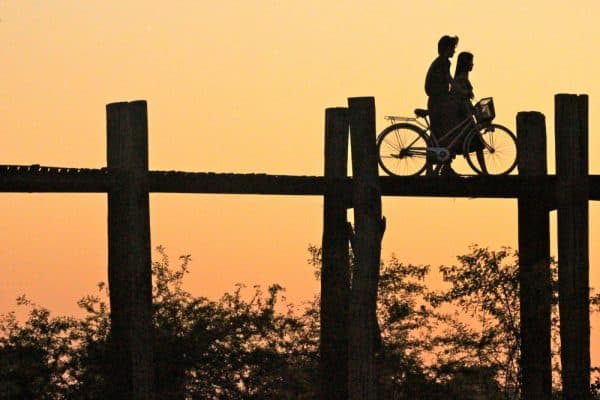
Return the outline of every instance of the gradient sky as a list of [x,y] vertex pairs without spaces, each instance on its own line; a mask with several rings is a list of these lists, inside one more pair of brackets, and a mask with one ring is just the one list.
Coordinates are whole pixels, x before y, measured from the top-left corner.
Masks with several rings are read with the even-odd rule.
[[[105,166],[105,104],[115,101],[148,100],[150,169],[308,175],[322,175],[324,111],[327,107],[346,105],[347,97],[375,96],[379,131],[386,126],[383,115],[410,115],[413,109],[427,104],[423,86],[426,69],[436,55],[436,41],[444,33],[460,36],[458,51],[473,51],[475,66],[471,76],[477,98],[494,96],[498,122],[515,131],[515,116],[518,111],[541,111],[547,117],[549,170],[554,173],[553,96],[557,93],[590,94],[590,173],[600,174],[599,137],[594,131],[599,124],[600,56],[598,52],[600,3],[593,1],[564,2],[560,1],[349,1],[307,0],[302,1],[104,0],[0,0],[0,133],[0,163],[99,168]],[[322,200],[317,197],[152,194],[151,199],[152,246],[164,245],[175,264],[178,255],[191,253],[193,261],[187,288],[195,294],[215,298],[238,282],[267,285],[276,281],[286,287],[288,299],[296,302],[308,298],[319,289],[307,264],[309,244],[321,244]],[[107,280],[106,194],[0,194],[0,255],[3,271],[0,290],[0,313],[14,308],[14,297],[22,294],[58,313],[76,313],[75,300],[93,291],[97,282]],[[452,263],[472,245],[517,247],[516,200],[384,198],[383,212],[389,222],[383,244],[384,258],[394,253],[403,261],[435,265]],[[600,251],[596,245],[600,231],[600,205],[591,202],[591,285],[600,288]],[[552,213],[552,241],[555,254],[556,214]]]

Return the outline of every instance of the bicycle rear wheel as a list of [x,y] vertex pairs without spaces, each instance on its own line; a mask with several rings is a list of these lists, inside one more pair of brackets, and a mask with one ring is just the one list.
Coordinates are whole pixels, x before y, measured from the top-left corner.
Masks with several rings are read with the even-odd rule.
[[[517,150],[516,137],[510,130],[503,126],[495,124],[480,128],[479,134],[471,134],[465,143],[465,150],[466,158],[471,168],[480,175],[502,175],[510,173],[517,166]],[[468,151],[473,149],[479,149],[475,151]]]
[[379,164],[388,175],[405,176],[418,175],[424,171],[427,165],[427,148],[430,144],[430,140],[426,133],[418,127],[410,124],[402,123],[389,126],[379,134],[377,141]]

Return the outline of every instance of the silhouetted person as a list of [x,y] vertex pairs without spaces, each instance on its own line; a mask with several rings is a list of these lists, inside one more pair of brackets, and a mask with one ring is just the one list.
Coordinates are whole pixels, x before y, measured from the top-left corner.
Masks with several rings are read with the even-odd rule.
[[457,58],[457,63],[453,80],[451,84],[451,93],[461,106],[457,111],[466,117],[472,112],[473,108],[472,101],[474,97],[473,87],[469,79],[469,74],[473,68],[473,61],[474,57],[472,53],[466,52],[461,52]]
[[[461,52],[457,58],[457,63],[453,80],[451,86],[451,95],[455,102],[456,112],[456,118],[455,122],[458,123],[462,121],[473,114],[474,108],[472,101],[474,97],[473,87],[469,79],[469,74],[472,70],[474,65],[473,61],[474,57],[472,53],[466,52]],[[475,151],[479,163],[483,170],[486,171],[483,155],[483,145],[478,139],[471,142],[469,151]],[[451,150],[454,152],[461,152],[463,147],[463,140],[458,140]]]
[[[427,72],[425,83],[425,90],[428,96],[428,106],[432,136],[436,138],[441,146],[447,146],[447,139],[443,143],[438,140],[454,126],[449,126],[449,122],[455,121],[455,107],[453,107],[453,100],[450,95],[452,79],[450,72],[450,58],[454,55],[458,41],[458,37],[445,35],[438,42],[438,56],[431,64]],[[445,165],[447,171],[451,171],[450,162]]]
[[[455,126],[469,116],[473,114],[473,106],[472,101],[474,97],[473,87],[469,79],[469,74],[473,67],[473,54],[468,52],[462,52],[458,55],[455,72],[450,91],[451,97],[453,104],[449,104],[450,110],[453,114],[448,121],[452,125],[450,129]],[[458,153],[462,152],[464,137],[456,141],[450,150],[454,153]]]

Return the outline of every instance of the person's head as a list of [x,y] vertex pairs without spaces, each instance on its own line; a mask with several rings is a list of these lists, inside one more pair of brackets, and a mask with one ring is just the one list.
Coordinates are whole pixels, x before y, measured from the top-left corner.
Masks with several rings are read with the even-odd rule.
[[439,39],[438,44],[438,53],[440,56],[444,56],[449,58],[453,56],[459,39],[457,36],[444,35]]
[[471,71],[473,67],[473,54],[469,52],[462,52],[458,55],[457,60],[455,74],[467,72]]

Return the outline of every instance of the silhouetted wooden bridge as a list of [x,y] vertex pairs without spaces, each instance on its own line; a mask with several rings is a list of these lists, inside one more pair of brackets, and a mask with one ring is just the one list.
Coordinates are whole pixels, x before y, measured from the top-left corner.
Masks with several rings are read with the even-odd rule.
[[[385,229],[380,196],[499,198],[518,199],[518,225],[520,265],[521,357],[524,399],[551,399],[550,319],[551,293],[549,269],[550,250],[549,211],[557,209],[562,376],[564,399],[588,398],[590,378],[589,307],[588,200],[600,200],[600,175],[588,174],[588,96],[557,95],[555,99],[556,175],[547,175],[545,116],[528,111],[517,115],[519,175],[503,176],[429,177],[379,177],[375,141],[375,107],[373,98],[350,98],[348,108],[326,109],[324,176],[303,176],[167,171],[148,171],[148,147],[147,106],[145,101],[115,103],[107,105],[107,167],[99,169],[52,167],[36,165],[0,165],[0,192],[108,193],[108,270],[111,311],[111,328],[109,344],[108,399],[148,399],[152,397],[152,319],[149,193],[193,193],[324,196],[323,239],[323,263],[321,273],[321,397],[328,400],[349,398],[349,392],[365,394],[355,398],[372,398],[375,379],[374,364],[375,306],[382,237]],[[354,251],[356,267],[350,284],[349,243]],[[353,177],[347,176],[349,138],[351,139]],[[348,229],[347,208],[354,208],[354,229]]]

